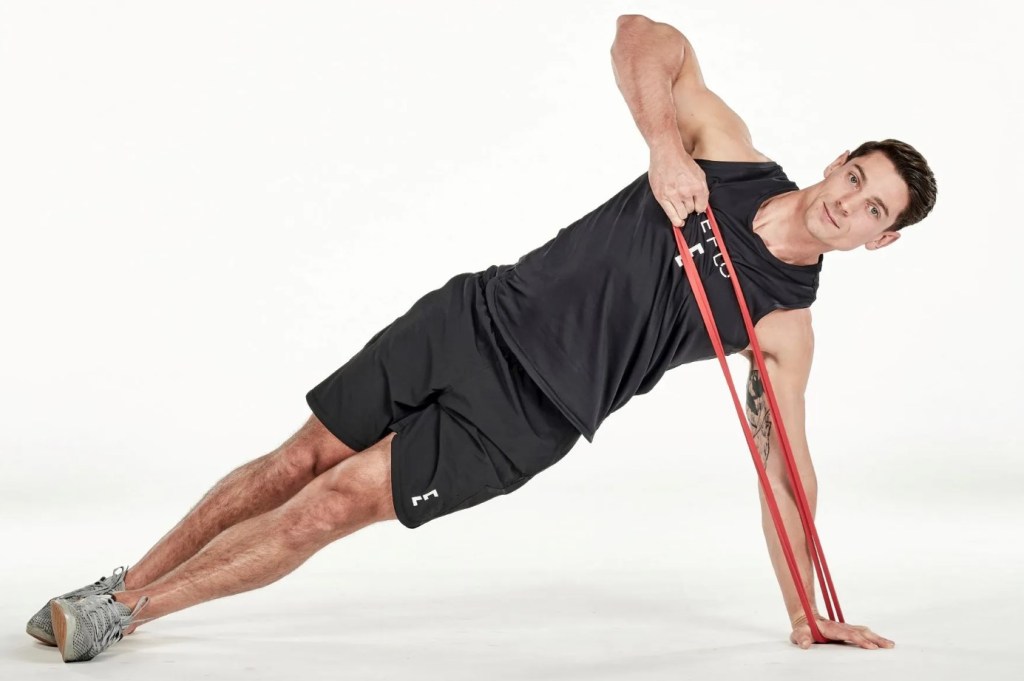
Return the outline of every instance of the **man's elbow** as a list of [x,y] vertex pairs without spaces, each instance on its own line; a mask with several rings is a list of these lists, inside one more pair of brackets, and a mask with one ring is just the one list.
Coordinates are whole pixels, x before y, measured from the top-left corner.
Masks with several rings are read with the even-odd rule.
[[685,37],[679,29],[667,23],[654,20],[644,15],[638,14],[625,14],[619,16],[616,21],[616,40],[612,42],[613,46],[623,38],[632,38],[641,37],[645,40],[664,40],[669,36],[676,40]]
[[[816,477],[813,473],[801,475],[802,483],[802,487],[809,506],[813,514],[816,507],[818,488]],[[796,504],[796,494],[789,476],[787,476],[785,482],[787,493]]]
[[645,22],[654,23],[651,19],[641,14],[624,14],[617,17],[616,24],[617,28],[621,28],[631,22]]
[[619,16],[616,21],[616,34],[610,49],[613,56],[621,49],[620,45],[630,37],[640,32],[645,28],[655,23],[646,16],[638,14],[625,14]]
[[[785,503],[796,507],[796,493],[787,475],[783,480],[776,476],[769,475],[768,478],[777,504]],[[812,478],[808,480],[804,480],[803,489],[813,517],[816,510],[818,488],[816,479]],[[768,510],[765,492],[759,481],[758,485],[763,509],[767,515]]]

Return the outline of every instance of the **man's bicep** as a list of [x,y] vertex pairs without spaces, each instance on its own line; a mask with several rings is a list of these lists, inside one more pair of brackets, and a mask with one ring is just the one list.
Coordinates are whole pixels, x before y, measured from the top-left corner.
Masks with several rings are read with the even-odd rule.
[[769,367],[769,372],[778,374],[780,382],[784,382],[790,391],[803,396],[808,384],[814,349],[814,337],[809,316],[794,319],[789,331],[773,348],[770,354],[774,368]]
[[814,335],[811,315],[809,307],[790,310],[778,310],[762,318],[755,328],[759,342],[764,354],[770,380],[785,384],[790,392],[799,392],[802,396],[808,383],[814,350]]
[[[765,362],[768,378],[780,412],[793,455],[806,487],[815,485],[814,473],[807,444],[805,422],[805,395],[813,352],[813,336],[809,316],[805,311],[778,316],[770,322],[764,330]],[[747,388],[747,412],[758,448],[766,465],[766,472],[773,481],[788,481],[789,477],[781,449],[778,428],[771,413],[765,382],[753,361]]]

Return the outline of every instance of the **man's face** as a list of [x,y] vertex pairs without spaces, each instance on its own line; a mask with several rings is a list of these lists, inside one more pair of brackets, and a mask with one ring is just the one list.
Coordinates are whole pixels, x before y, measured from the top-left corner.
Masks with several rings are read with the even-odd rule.
[[809,231],[816,237],[836,250],[847,251],[863,245],[871,251],[896,241],[901,233],[887,230],[895,223],[897,216],[909,205],[909,192],[906,184],[899,175],[891,161],[882,152],[872,152],[847,161],[848,152],[844,152],[825,169],[825,178],[819,185],[812,204],[805,215]]

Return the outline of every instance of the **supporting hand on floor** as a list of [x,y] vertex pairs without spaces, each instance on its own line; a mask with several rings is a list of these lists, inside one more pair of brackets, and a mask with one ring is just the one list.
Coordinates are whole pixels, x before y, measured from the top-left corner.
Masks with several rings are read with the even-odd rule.
[[[845,623],[841,623],[816,615],[816,622],[818,629],[824,637],[830,640],[850,643],[867,649],[890,648],[894,647],[894,642],[871,631],[867,626],[853,625]],[[801,615],[793,624],[793,630],[790,637],[791,642],[807,650],[814,641],[805,615]]]

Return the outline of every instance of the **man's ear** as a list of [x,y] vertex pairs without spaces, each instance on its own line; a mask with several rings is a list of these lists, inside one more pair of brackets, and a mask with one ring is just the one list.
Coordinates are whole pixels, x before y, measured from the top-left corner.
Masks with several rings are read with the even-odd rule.
[[846,150],[835,159],[825,170],[823,176],[827,178],[835,169],[845,164],[851,151]]
[[897,231],[884,231],[880,236],[875,239],[864,244],[865,249],[870,250],[876,250],[882,248],[891,244],[898,240],[901,235],[901,233]]

